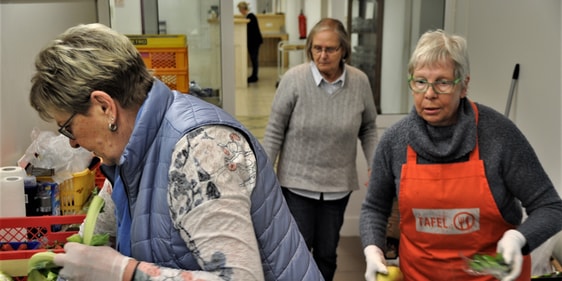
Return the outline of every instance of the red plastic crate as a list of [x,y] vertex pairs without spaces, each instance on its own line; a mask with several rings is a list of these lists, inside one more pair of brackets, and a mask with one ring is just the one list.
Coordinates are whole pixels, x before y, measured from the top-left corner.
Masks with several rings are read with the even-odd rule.
[[[76,233],[79,225],[83,222],[85,215],[72,215],[70,216],[49,216],[27,217],[0,218],[0,243],[3,244],[9,242],[30,242],[35,241],[39,242],[42,246],[51,245],[56,242],[65,243],[67,237]],[[28,259],[34,254],[43,251],[47,251],[47,249],[43,249],[6,251],[0,251],[0,271],[12,276],[16,280],[26,280]],[[55,252],[63,252],[63,249],[50,249]],[[54,231],[57,229],[62,229],[59,231]],[[72,230],[68,230],[70,226]]]
[[99,191],[103,186],[106,178],[105,177],[101,171],[102,170],[98,167],[95,171],[96,171],[95,178],[95,185],[98,189]]

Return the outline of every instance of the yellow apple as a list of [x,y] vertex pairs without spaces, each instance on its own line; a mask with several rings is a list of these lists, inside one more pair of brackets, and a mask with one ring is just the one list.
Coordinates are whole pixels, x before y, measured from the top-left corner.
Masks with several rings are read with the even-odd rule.
[[387,266],[388,272],[388,274],[377,273],[377,276],[376,281],[402,281],[403,279],[403,275],[398,266]]

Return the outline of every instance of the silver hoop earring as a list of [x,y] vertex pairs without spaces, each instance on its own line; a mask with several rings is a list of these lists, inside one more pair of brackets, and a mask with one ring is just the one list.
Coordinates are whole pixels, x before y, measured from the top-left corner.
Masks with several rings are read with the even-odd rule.
[[115,123],[110,123],[108,127],[110,131],[114,132],[117,131],[118,127]]

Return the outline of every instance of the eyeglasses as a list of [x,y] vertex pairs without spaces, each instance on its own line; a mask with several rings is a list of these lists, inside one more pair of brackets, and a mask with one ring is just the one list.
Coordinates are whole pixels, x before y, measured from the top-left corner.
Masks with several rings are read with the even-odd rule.
[[70,124],[72,120],[77,113],[73,113],[65,123],[59,128],[58,132],[72,140],[75,140],[75,137],[70,130]]
[[329,55],[333,54],[341,49],[341,46],[335,47],[326,47],[324,48],[320,46],[313,46],[312,49],[313,53],[318,54],[322,54],[320,53],[324,52]]
[[431,83],[430,83],[425,79],[415,78],[412,76],[408,79],[408,83],[411,90],[416,93],[424,93],[428,90],[430,85],[435,93],[440,94],[450,94],[457,83],[458,84],[461,80],[461,78],[458,78],[452,81],[448,80],[437,80]]

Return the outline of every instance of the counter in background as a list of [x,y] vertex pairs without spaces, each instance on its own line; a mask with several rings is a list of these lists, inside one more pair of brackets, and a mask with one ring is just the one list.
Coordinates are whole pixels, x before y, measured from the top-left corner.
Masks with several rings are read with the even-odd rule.
[[278,58],[278,43],[281,41],[289,41],[289,35],[285,31],[285,14],[256,14],[264,42],[260,48],[259,57],[259,66],[277,66]]

